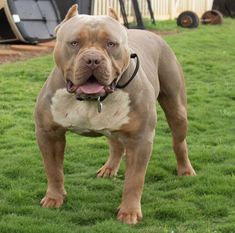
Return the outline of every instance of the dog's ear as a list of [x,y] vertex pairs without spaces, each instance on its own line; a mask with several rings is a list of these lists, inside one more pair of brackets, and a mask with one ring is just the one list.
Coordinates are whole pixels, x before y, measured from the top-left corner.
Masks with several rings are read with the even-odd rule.
[[73,17],[79,15],[78,12],[78,5],[76,4],[74,4],[68,11],[63,21],[58,25],[56,27],[54,31],[55,33],[56,34],[61,25],[68,20]]
[[64,20],[62,21],[66,21],[75,16],[78,15],[78,4],[74,4],[68,11],[66,15]]
[[119,21],[118,15],[117,14],[113,8],[109,8],[109,14],[108,15],[118,21]]

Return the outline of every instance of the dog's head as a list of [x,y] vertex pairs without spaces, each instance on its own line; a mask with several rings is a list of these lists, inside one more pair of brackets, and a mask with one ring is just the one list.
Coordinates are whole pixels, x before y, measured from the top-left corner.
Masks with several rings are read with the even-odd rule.
[[56,64],[62,72],[65,80],[67,83],[67,90],[72,93],[74,93],[78,96],[103,96],[108,92],[112,91],[112,85],[128,67],[130,59],[130,54],[128,46],[127,32],[125,28],[118,22],[116,13],[111,8],[110,11],[109,16],[99,16],[79,15],[77,9],[77,5],[73,5],[69,10],[64,20],[56,27],[56,34],[57,40],[54,52],[54,57]]

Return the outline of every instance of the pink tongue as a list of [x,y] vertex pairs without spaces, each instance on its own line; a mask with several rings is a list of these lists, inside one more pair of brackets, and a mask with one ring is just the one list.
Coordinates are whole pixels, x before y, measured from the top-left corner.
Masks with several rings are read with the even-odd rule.
[[96,82],[89,82],[81,86],[76,90],[79,92],[81,92],[87,94],[96,94],[102,92],[102,89],[104,92],[104,86],[103,86]]

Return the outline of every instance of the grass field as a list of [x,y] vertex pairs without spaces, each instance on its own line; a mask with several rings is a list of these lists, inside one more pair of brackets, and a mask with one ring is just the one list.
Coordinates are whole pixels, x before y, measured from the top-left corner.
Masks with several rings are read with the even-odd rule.
[[[115,218],[115,211],[120,201],[124,176],[124,164],[123,162],[116,179],[95,179],[95,172],[105,162],[108,152],[105,138],[87,138],[68,133],[65,161],[65,184],[68,194],[67,200],[61,209],[41,209],[39,203],[46,189],[46,180],[42,162],[39,151],[35,142],[33,114],[36,97],[53,65],[52,56],[43,57],[7,65],[0,65],[0,233],[7,233],[81,233],[135,233],[235,233],[235,20],[227,19],[222,26],[201,26],[195,30],[185,30],[179,29],[179,33],[164,37],[175,52],[184,69],[187,84],[189,125],[188,142],[191,161],[197,173],[197,177],[176,177],[176,162],[171,147],[171,140],[170,133],[162,112],[158,107],[159,120],[153,153],[147,173],[144,191],[142,199],[143,221],[135,226],[122,225]],[[170,30],[176,30],[175,22],[159,23],[159,28]]]

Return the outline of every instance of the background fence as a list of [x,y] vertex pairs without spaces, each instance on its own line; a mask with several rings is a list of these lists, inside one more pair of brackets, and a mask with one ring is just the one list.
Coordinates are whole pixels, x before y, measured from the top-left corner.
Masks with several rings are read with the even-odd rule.
[[[158,20],[174,19],[182,12],[186,10],[191,10],[198,14],[199,18],[206,10],[211,10],[212,8],[213,0],[151,0],[152,6],[154,13],[155,18]],[[115,9],[121,19],[121,14],[120,10],[119,1],[117,0],[94,0],[94,15],[103,15],[108,13],[108,8],[111,7]],[[148,18],[150,17],[148,9],[146,0],[138,0],[141,13],[142,13],[143,18]],[[127,14],[129,18],[133,18],[134,14],[133,8],[130,0],[124,0],[125,5]]]

